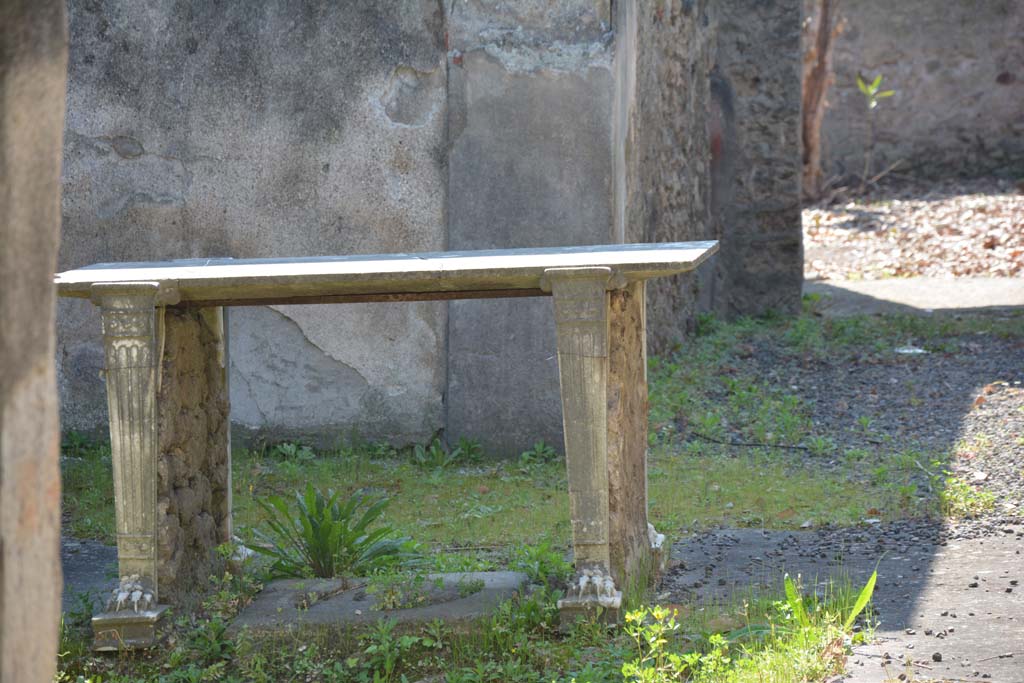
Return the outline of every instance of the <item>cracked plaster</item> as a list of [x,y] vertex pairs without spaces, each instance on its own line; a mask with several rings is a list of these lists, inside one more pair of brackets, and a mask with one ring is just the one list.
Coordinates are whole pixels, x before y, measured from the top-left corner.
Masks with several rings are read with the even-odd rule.
[[[446,177],[443,158],[446,121],[445,55],[440,4],[434,0],[358,0],[343,6],[308,3],[202,3],[191,5],[162,0],[144,6],[123,0],[69,0],[71,47],[65,156],[61,270],[99,262],[208,256],[259,257],[444,250]],[[235,420],[269,429],[293,419],[302,431],[319,424],[327,439],[358,426],[368,436],[423,440],[441,427],[445,305],[419,304],[397,314],[390,306],[320,306],[311,313],[245,309],[230,310]],[[64,301],[60,304],[57,359],[65,429],[105,431],[106,415],[98,318],[89,303]],[[382,331],[396,340],[383,350],[380,337],[366,333]],[[333,382],[316,380],[311,367]],[[278,374],[255,369],[273,364]]]

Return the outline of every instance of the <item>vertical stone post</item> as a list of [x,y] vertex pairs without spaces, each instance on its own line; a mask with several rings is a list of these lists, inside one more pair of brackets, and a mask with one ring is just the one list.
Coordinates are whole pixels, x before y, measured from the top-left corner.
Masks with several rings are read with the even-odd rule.
[[104,613],[93,618],[97,649],[115,649],[121,646],[147,645],[155,640],[157,622],[166,608],[158,605],[157,526],[157,463],[158,429],[156,400],[159,384],[164,305],[174,302],[176,291],[164,289],[156,282],[93,284],[92,300],[101,307],[114,481],[116,524],[120,583]]
[[617,590],[611,572],[609,531],[609,490],[607,436],[607,389],[609,366],[609,290],[613,279],[612,269],[605,268],[559,268],[546,270],[542,286],[553,294],[570,504],[570,512],[577,577],[559,606],[567,618],[598,605],[614,612],[621,606],[621,592]]
[[665,558],[664,538],[647,522],[647,417],[645,281],[625,282],[609,268],[559,268],[546,270],[542,286],[553,294],[574,549],[577,574],[560,606],[564,622],[573,620],[577,615],[601,606],[609,618],[618,618],[624,594],[642,593],[661,569]]
[[162,602],[187,608],[211,576],[222,571],[222,560],[215,551],[216,546],[231,539],[230,435],[225,314],[222,307],[198,308],[166,308],[163,318],[162,354],[157,395],[157,423],[158,427],[156,508],[158,537],[157,562],[159,592]]

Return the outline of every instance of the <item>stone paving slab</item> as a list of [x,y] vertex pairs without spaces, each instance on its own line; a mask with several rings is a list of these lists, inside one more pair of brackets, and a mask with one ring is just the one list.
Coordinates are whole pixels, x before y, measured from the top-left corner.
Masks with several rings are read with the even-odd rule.
[[[500,571],[496,572],[469,572],[427,575],[427,583],[441,577],[446,590],[479,581],[484,587],[470,595],[415,608],[383,610],[374,609],[374,600],[360,585],[344,590],[340,579],[288,579],[271,582],[238,616],[229,628],[229,635],[237,634],[243,627],[256,634],[280,634],[320,628],[332,629],[371,626],[383,619],[395,619],[399,627],[424,625],[440,619],[453,629],[468,628],[479,619],[489,617],[500,603],[526,587],[528,580],[527,575],[517,572]],[[306,597],[313,593],[319,597],[312,601]]]
[[1003,311],[1017,309],[1024,310],[1024,278],[967,278],[949,279],[930,277],[853,281],[834,280],[822,281],[804,281],[804,294],[818,294],[822,299],[814,308],[822,314],[835,317],[894,313],[913,314],[936,312],[966,312]]
[[856,649],[848,664],[851,683],[878,683],[903,680],[922,681],[996,681],[1006,683],[1021,683],[1024,679],[1024,560],[1020,552],[1024,546],[1018,534],[953,541],[933,554],[928,572],[908,577],[905,585],[909,592],[907,617],[887,624],[885,598],[880,601],[879,615],[883,622],[877,633],[877,642]]

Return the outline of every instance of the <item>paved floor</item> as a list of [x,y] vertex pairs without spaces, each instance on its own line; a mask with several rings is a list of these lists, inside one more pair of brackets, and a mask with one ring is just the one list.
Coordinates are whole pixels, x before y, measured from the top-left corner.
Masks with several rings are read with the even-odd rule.
[[970,278],[950,279],[918,277],[855,281],[836,280],[822,281],[805,281],[803,293],[820,295],[821,299],[814,308],[826,316],[890,313],[923,314],[935,312],[993,311],[1019,309],[1024,311],[1024,279],[1006,278]]

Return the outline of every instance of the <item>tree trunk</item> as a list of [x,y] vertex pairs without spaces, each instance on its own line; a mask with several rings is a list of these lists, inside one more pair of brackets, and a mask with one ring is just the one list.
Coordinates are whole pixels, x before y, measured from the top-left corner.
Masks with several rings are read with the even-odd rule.
[[0,571],[0,683],[50,683],[55,677],[61,609],[59,426],[55,370],[55,273],[61,220],[61,169],[68,46],[64,0],[0,0]]
[[821,125],[827,103],[826,96],[833,79],[832,64],[832,50],[834,39],[839,33],[838,14],[840,0],[810,0],[808,13],[804,27],[804,44],[802,98],[803,189],[805,198],[818,199],[823,188],[823,173],[821,165]]

